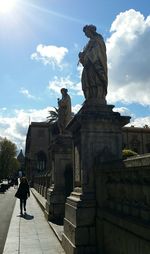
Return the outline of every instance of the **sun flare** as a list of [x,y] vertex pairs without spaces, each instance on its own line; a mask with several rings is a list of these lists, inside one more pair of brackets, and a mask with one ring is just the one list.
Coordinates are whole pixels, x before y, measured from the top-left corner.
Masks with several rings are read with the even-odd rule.
[[15,7],[16,3],[17,0],[0,0],[0,13],[8,13],[12,11]]

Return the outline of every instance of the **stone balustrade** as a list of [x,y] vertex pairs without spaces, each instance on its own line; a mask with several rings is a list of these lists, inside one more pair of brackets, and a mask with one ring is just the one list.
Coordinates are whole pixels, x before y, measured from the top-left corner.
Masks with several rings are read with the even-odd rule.
[[150,247],[149,243],[150,239],[150,155],[135,157],[125,160],[123,165],[119,168],[114,168],[110,165],[96,169],[96,191],[97,211],[96,226],[98,242],[97,242],[99,253],[116,253],[128,254],[133,253],[140,254],[138,253],[149,254],[150,252]]

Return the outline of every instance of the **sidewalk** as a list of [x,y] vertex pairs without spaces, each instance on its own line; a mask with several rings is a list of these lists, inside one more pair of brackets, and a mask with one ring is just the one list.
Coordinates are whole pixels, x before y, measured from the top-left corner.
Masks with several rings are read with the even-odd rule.
[[20,215],[19,199],[17,199],[12,216],[7,237],[4,249],[3,254],[59,254],[65,254],[64,250],[63,250],[59,241],[50,227],[44,216],[44,214],[37,202],[31,191],[31,195],[27,202],[27,214],[22,217]]
[[[64,226],[59,224],[54,223],[50,221],[48,221],[48,223],[53,230],[55,234],[56,235],[60,242],[62,242],[62,235],[64,230]],[[45,208],[46,210],[46,199],[41,195],[33,188],[31,188],[31,190],[35,198],[44,212]]]

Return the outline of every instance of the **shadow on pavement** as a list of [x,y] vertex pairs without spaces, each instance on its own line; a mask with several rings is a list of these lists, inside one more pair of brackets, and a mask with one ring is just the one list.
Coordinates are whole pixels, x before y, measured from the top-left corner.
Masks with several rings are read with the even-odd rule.
[[48,221],[54,224],[62,226],[63,224],[63,220],[61,219],[51,219]]
[[34,216],[26,213],[26,214],[21,215],[17,215],[17,217],[21,217],[27,220],[31,220],[34,219]]

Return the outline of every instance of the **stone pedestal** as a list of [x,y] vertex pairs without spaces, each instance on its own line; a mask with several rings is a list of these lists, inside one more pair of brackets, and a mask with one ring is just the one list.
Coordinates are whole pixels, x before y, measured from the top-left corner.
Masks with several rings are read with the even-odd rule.
[[64,229],[64,233],[62,237],[62,245],[64,249],[66,254],[79,254],[83,253],[96,254],[96,242],[95,221],[96,214],[95,203],[95,199],[90,197],[82,195],[82,193],[76,190],[70,194],[72,195],[67,199],[65,207]]
[[[52,173],[53,183],[48,190],[47,194],[46,211],[46,216],[48,220],[58,221],[62,221],[64,217],[65,203],[67,195],[67,184],[68,184],[66,180],[66,172],[72,176],[72,140],[71,136],[67,135],[58,135],[53,141],[50,148],[52,156]],[[73,179],[72,177],[71,181],[72,187],[73,185]],[[73,189],[71,189],[68,195],[69,195],[72,190]]]
[[129,117],[120,116],[120,114],[112,111],[113,107],[112,105],[99,104],[98,102],[90,100],[92,101],[85,102],[82,108],[69,124],[67,128],[72,132],[73,140],[74,166],[73,165],[74,175],[74,190],[67,199],[65,207],[64,232],[62,242],[63,247],[65,250],[66,254],[79,254],[84,253],[95,254],[97,253],[96,246],[96,232],[95,227],[96,215],[95,192],[95,177],[94,168],[96,163],[102,163],[110,161],[119,161],[122,157],[122,127],[129,122]]

